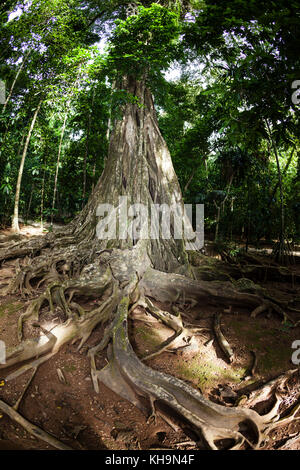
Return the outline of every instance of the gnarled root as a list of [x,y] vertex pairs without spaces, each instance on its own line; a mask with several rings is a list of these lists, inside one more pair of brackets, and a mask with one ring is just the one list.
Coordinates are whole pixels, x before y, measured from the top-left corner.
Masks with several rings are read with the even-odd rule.
[[178,292],[186,302],[195,303],[200,303],[204,300],[209,299],[210,303],[214,305],[220,305],[220,303],[227,306],[243,306],[253,309],[253,315],[258,314],[260,310],[265,310],[265,308],[256,310],[264,304],[271,311],[273,310],[283,317],[283,321],[291,320],[279,305],[264,297],[264,292],[249,293],[239,289],[230,282],[208,281],[196,281],[179,274],[172,274],[160,272],[151,268],[148,268],[141,281],[140,285],[145,295],[160,301],[172,303],[178,296]]
[[264,299],[262,304],[257,307],[251,312],[251,316],[252,318],[256,318],[258,314],[262,313],[265,311],[272,312],[272,309],[273,310],[280,315],[283,319],[283,323],[286,323],[288,320],[291,324],[295,323],[293,321],[285,311],[277,304],[273,302],[268,301]]
[[229,362],[233,361],[234,354],[228,342],[224,336],[221,330],[221,327],[220,322],[222,314],[218,312],[215,316],[214,323],[214,331],[219,345]]
[[[151,398],[150,402],[161,402],[168,406],[180,415],[201,433],[210,448],[217,449],[217,440],[228,438],[234,441],[232,448],[240,448],[245,442],[253,448],[258,448],[263,438],[263,433],[269,422],[269,416],[265,419],[253,410],[239,407],[229,408],[211,402],[203,397],[199,391],[191,387],[184,382],[171,376],[151,369],[146,366],[138,359],[129,342],[127,330],[127,316],[129,304],[129,296],[124,296],[120,302],[112,333],[113,340],[111,354],[110,363],[97,374],[99,380],[136,405],[140,396]],[[255,439],[251,442],[248,437],[242,434],[239,428],[243,423],[255,433]]]
[[57,440],[56,438],[35,425],[31,423],[18,413],[15,409],[4,402],[4,401],[0,400],[0,410],[10,417],[14,421],[24,428],[27,432],[35,437],[44,441],[51,445],[53,447],[60,450],[72,450],[70,447]]
[[49,246],[50,243],[53,238],[53,234],[49,234],[44,237],[38,237],[16,243],[12,246],[4,247],[0,247],[0,263],[5,260],[11,259],[22,258],[26,256],[33,256],[38,253],[42,250]]
[[248,407],[254,407],[257,403],[265,401],[269,399],[273,396],[276,391],[283,389],[286,383],[290,378],[298,373],[298,369],[292,369],[270,380],[264,384],[258,387],[246,395],[243,394],[238,400],[238,403],[244,403]]
[[199,335],[201,331],[207,331],[209,328],[188,328],[184,325],[180,314],[171,314],[167,311],[163,311],[154,305],[150,299],[146,297],[146,298],[140,300],[131,307],[130,312],[138,305],[144,307],[155,318],[160,321],[169,328],[174,330],[174,334],[172,335],[160,344],[157,349],[142,357],[142,360],[148,360],[160,354],[165,351],[173,351],[177,349],[187,347],[191,342],[194,335]]
[[[112,290],[108,298],[98,307],[89,312],[85,312],[81,317],[71,315],[65,323],[56,326],[49,332],[43,329],[45,334],[37,338],[30,339],[23,341],[15,348],[8,351],[6,363],[0,365],[0,368],[4,369],[29,360],[38,357],[31,362],[24,365],[16,371],[11,373],[5,380],[11,380],[17,377],[31,368],[35,368],[58,352],[61,347],[68,342],[80,340],[79,350],[89,337],[94,328],[100,323],[104,323],[108,321],[118,302],[118,290],[115,285],[109,277],[107,272],[100,278],[96,279],[94,288],[101,292],[106,292],[109,285]],[[92,289],[92,280],[90,284],[90,289]],[[70,283],[66,286],[70,289]],[[84,284],[80,283],[82,289]],[[78,283],[76,289],[80,288]],[[74,284],[71,289],[74,289]],[[89,284],[87,283],[87,289]]]
[[[138,359],[129,341],[127,319],[130,306],[138,304],[140,299],[144,297],[146,307],[153,315],[175,331],[176,340],[184,334],[190,334],[189,329],[184,326],[180,315],[173,315],[156,308],[148,297],[172,304],[182,298],[184,304],[198,302],[209,297],[212,302],[230,305],[241,305],[256,308],[265,301],[259,295],[237,291],[231,283],[205,282],[199,283],[183,276],[162,273],[148,267],[140,281],[140,275],[126,283],[124,277],[129,272],[127,259],[124,254],[125,269],[120,269],[121,275],[117,277],[116,258],[113,273],[110,267],[103,271],[93,264],[85,266],[78,279],[51,282],[45,293],[32,303],[19,322],[19,334],[21,338],[23,321],[30,318],[38,319],[40,310],[46,301],[51,309],[57,304],[67,317],[65,323],[56,326],[40,338],[23,341],[18,347],[8,353],[7,363],[0,368],[14,366],[20,362],[31,361],[9,375],[6,379],[11,380],[31,368],[34,369],[54,355],[67,342],[80,340],[80,349],[97,325],[108,323],[102,341],[89,352],[92,376],[95,390],[99,391],[98,380],[102,382],[141,409],[146,409],[141,398],[149,398],[154,414],[159,406],[163,405],[174,411],[192,426],[204,439],[209,448],[218,449],[220,440],[229,439],[233,441],[232,449],[248,446],[255,449],[260,447],[266,434],[276,426],[284,425],[294,419],[297,408],[288,416],[280,419],[278,411],[280,398],[278,398],[275,406],[267,415],[261,416],[255,411],[248,408],[251,397],[246,406],[227,407],[212,402],[202,396],[200,392],[179,379],[151,369]],[[97,298],[109,294],[101,306],[87,312],[72,299],[75,294],[87,297]],[[109,348],[109,363],[103,370],[97,371],[95,359],[97,353],[108,345],[110,339],[112,343]],[[135,266],[130,268],[133,273],[140,271]],[[168,347],[175,344],[170,340]],[[274,385],[270,391],[276,392]],[[117,315],[113,315],[118,306]]]
[[[18,338],[21,342],[23,335],[23,321],[32,317],[34,321],[38,321],[39,317],[39,313],[45,301],[49,303],[50,311],[54,310],[54,304],[58,305],[63,311],[67,318],[77,318],[83,314],[81,307],[75,306],[75,308],[79,314],[72,311],[69,304],[75,294],[86,296],[101,296],[108,289],[111,284],[111,273],[108,267],[104,274],[97,272],[94,278],[88,278],[86,275],[76,280],[68,280],[62,283],[56,282],[49,285],[44,293],[39,298],[32,302],[30,304],[25,313],[20,316],[18,322]],[[69,301],[66,300],[66,294],[69,294]]]
[[[138,406],[142,407],[138,396],[149,397],[152,412],[155,404],[163,403],[175,411],[191,424],[196,430],[200,431],[210,449],[217,449],[219,439],[230,439],[234,442],[231,448],[239,448],[246,444],[253,448],[259,448],[265,436],[275,427],[283,425],[291,421],[298,410],[298,406],[294,409],[292,414],[280,420],[278,410],[281,401],[279,395],[275,405],[271,411],[262,417],[254,410],[239,406],[230,408],[216,404],[204,398],[201,393],[180,380],[147,367],[138,359],[131,346],[128,337],[127,318],[129,307],[132,301],[127,290],[119,305],[118,310],[111,333],[112,339],[112,345],[110,353],[110,362],[106,367],[97,373],[97,378],[122,396]],[[181,322],[180,318],[171,316],[170,321]],[[143,278],[140,283],[145,289],[146,283]],[[145,299],[148,306],[153,309],[153,304]],[[182,325],[177,325],[174,329],[178,328]]]

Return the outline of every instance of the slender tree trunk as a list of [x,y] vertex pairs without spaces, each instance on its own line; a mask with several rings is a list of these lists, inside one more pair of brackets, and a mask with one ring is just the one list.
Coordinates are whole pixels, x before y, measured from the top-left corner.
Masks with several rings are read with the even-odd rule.
[[205,172],[206,180],[208,180],[208,166],[207,157],[205,157],[204,160]]
[[[190,185],[193,180],[195,175],[198,168],[198,165],[196,165],[186,183],[183,191],[183,195],[185,195]],[[204,156],[203,159],[204,164],[205,172],[206,179],[208,179],[208,171],[207,160],[207,156]]]
[[[83,184],[82,205],[82,209],[85,203],[86,189],[87,169],[87,162],[89,151],[89,142],[91,126],[91,111],[89,111],[88,118],[87,132],[86,143],[83,172]],[[93,110],[95,91],[93,91],[92,102],[92,110]]]
[[245,251],[248,252],[250,235],[251,219],[250,203],[251,197],[250,199],[250,194],[249,177],[247,177],[247,223],[246,244]]
[[217,210],[216,226],[215,231],[215,236],[214,240],[216,243],[219,237],[219,224],[220,220],[221,206],[217,205],[216,201],[214,201],[214,204]]
[[53,224],[53,220],[55,207],[55,202],[56,198],[57,188],[58,177],[59,167],[61,156],[62,145],[65,131],[66,127],[67,118],[67,114],[66,112],[64,119],[62,128],[61,133],[59,145],[57,160],[54,184],[53,197],[52,202],[51,221],[51,225]]
[[[282,172],[282,178],[285,176],[286,172],[287,172],[292,160],[294,153],[296,149],[296,145],[292,150],[290,155],[284,168]],[[270,205],[275,195],[279,185],[279,181],[278,180],[274,188],[271,196],[269,200],[269,205]]]
[[186,184],[185,185],[183,192],[184,196],[186,194],[187,190],[191,183],[195,175],[195,171],[193,171],[190,176]]
[[217,210],[216,228],[215,231],[215,242],[218,240],[219,236],[219,228],[221,216],[222,214],[223,216],[225,204],[229,195],[230,190],[232,183],[234,174],[233,176],[233,173],[230,177],[225,196],[220,205],[217,205],[216,201],[214,201],[214,204]]
[[25,160],[27,153],[31,137],[40,108],[41,108],[42,101],[41,99],[34,113],[29,129],[24,147],[20,165],[19,170],[16,188],[15,202],[14,207],[14,211],[12,223],[12,231],[16,233],[20,233],[18,220],[19,216],[19,205],[21,186]]
[[269,123],[266,120],[266,123],[268,131],[268,136],[271,144],[273,148],[276,160],[278,175],[278,182],[280,193],[280,205],[281,211],[280,230],[279,241],[282,243],[284,240],[284,221],[285,217],[284,210],[284,203],[283,192],[282,177],[280,165],[278,152],[276,144],[273,138]]
[[18,152],[17,153],[18,159],[21,155],[21,152],[24,144],[24,140],[25,138],[26,132],[23,132],[20,144],[18,148]]
[[64,119],[61,133],[59,146],[58,153],[56,168],[54,186],[52,203],[51,222],[51,227],[53,224],[53,220],[55,207],[55,203],[57,190],[58,177],[60,160],[61,156],[62,146],[64,135],[65,132],[67,119],[70,106],[72,97],[78,84],[79,78],[81,72],[81,68],[79,68],[79,71],[73,88],[71,91],[68,101],[66,105],[66,110]]
[[230,230],[230,240],[232,243],[233,237],[233,220],[234,204],[234,197],[232,197],[231,200],[230,209],[231,213]]
[[[45,175],[46,171],[44,166],[42,182],[41,195],[40,213],[40,222],[41,228],[43,231],[43,217],[44,205],[44,201],[45,183]],[[45,161],[44,160],[44,164],[45,166]]]
[[12,96],[15,86],[20,75],[31,52],[31,49],[29,49],[27,53],[24,57],[22,63],[17,72],[13,82],[6,100],[2,109],[2,113],[4,113],[9,102]]
[[86,190],[87,168],[87,161],[89,150],[89,144],[88,139],[89,141],[89,132],[88,132],[86,140],[86,146],[84,159],[83,172],[83,182],[82,201],[82,209],[85,203]]
[[95,183],[96,167],[96,163],[94,163],[93,168],[92,177],[93,181],[92,186],[92,192],[94,191]]

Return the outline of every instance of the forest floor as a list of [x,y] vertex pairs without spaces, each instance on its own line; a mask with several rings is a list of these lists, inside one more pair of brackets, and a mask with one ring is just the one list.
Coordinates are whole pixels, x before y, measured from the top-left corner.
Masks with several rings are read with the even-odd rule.
[[[147,424],[147,417],[134,406],[100,383],[100,394],[95,394],[90,374],[90,361],[86,354],[88,349],[99,342],[103,334],[103,328],[95,329],[84,347],[78,353],[76,344],[63,347],[55,357],[39,367],[20,405],[19,412],[30,421],[75,449],[95,450],[108,449],[112,450],[165,449],[195,449],[195,436],[190,430],[179,427],[175,417],[169,424],[160,417],[153,423]],[[193,325],[210,329],[194,339],[193,346],[173,352],[164,352],[145,363],[153,368],[178,377],[199,388],[205,396],[218,403],[233,406],[237,396],[237,391],[248,390],[267,380],[295,367],[291,362],[293,340],[300,340],[300,327],[293,328],[288,324],[282,324],[281,318],[274,314],[269,318],[263,314],[254,319],[250,317],[248,309],[236,309],[222,316],[222,330],[234,352],[234,361],[229,363],[214,339],[213,318],[216,311],[223,312],[222,306],[218,309],[208,303],[189,310],[188,315]],[[130,335],[132,344],[139,357],[152,351],[174,332],[149,316],[144,320],[133,318],[130,323]],[[17,344],[17,320],[30,301],[17,296],[0,297],[0,338],[9,347]],[[36,439],[4,415],[0,415],[0,449],[51,449],[50,445]],[[296,420],[290,424],[272,432],[266,445],[267,449],[300,449],[300,438],[284,447],[286,441],[300,432],[300,422]],[[9,404],[14,405],[32,374],[28,372],[17,379],[0,386],[0,398]],[[296,376],[288,381],[284,404],[287,409],[299,400],[300,388],[300,377]],[[267,282],[262,285],[282,299],[288,299],[292,288],[300,291],[300,286],[279,282]],[[65,320],[59,307],[51,314],[45,307],[39,320],[46,330]],[[252,360],[252,351],[256,352],[257,366],[254,377],[246,382],[242,379]],[[0,283],[14,274],[14,262],[7,262],[0,272]],[[27,236],[40,235],[42,231],[36,227],[22,227],[22,234]],[[106,351],[97,356],[97,370],[106,365]],[[25,336],[37,336],[38,329],[25,325]],[[63,373],[65,384],[59,380],[57,369]],[[90,309],[99,301],[93,301],[83,306]],[[300,275],[300,264],[292,268]],[[168,310],[168,305],[159,304],[162,309]],[[257,411],[264,413],[263,404]],[[37,295],[42,292],[42,288],[36,291]],[[295,307],[300,309],[300,303]],[[0,234],[7,235],[7,231]]]

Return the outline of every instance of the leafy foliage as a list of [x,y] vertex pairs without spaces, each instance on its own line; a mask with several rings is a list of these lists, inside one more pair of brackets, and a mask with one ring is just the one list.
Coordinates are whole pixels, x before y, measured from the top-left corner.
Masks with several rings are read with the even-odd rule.
[[[20,210],[24,218],[49,218],[53,212],[56,220],[70,220],[85,204],[105,164],[109,133],[114,121],[122,116],[122,105],[129,101],[139,104],[135,96],[129,96],[115,85],[125,75],[146,76],[154,96],[160,127],[169,147],[186,203],[205,203],[206,228],[214,237],[220,207],[219,237],[225,239],[242,238],[255,242],[262,238],[277,238],[280,228],[281,201],[275,150],[279,157],[285,214],[285,229],[290,239],[300,240],[299,195],[300,191],[299,106],[292,101],[292,82],[300,78],[299,43],[300,2],[222,0],[168,1],[87,0],[53,1],[33,0],[29,2],[4,1],[0,8],[1,38],[1,55],[0,78],[5,81],[7,102],[0,113],[0,223],[9,224],[13,208],[18,171],[25,140],[34,111],[41,99],[42,105],[34,129],[26,157],[21,190]],[[58,187],[54,211],[52,201],[60,141],[61,155],[58,171]],[[163,75],[171,66],[182,73],[178,80],[167,80]],[[107,42],[105,48],[99,51],[99,41]]]
[[176,46],[180,31],[180,25],[177,13],[158,4],[153,3],[148,9],[142,6],[137,7],[136,14],[130,16],[125,20],[117,20],[115,29],[110,40],[110,51],[109,60],[120,74],[135,74],[139,75],[145,71],[154,70],[161,70],[167,68],[170,64],[176,53]]

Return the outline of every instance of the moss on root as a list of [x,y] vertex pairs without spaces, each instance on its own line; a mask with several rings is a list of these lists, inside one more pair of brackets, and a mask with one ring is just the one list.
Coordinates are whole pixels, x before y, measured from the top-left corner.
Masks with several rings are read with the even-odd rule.
[[20,310],[22,309],[24,304],[19,302],[9,302],[1,305],[0,306],[0,318],[1,318],[7,315],[12,315],[16,313]]

